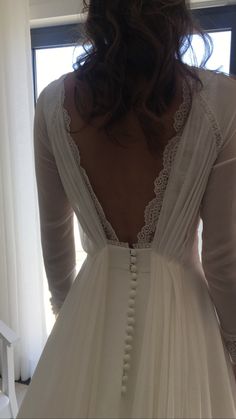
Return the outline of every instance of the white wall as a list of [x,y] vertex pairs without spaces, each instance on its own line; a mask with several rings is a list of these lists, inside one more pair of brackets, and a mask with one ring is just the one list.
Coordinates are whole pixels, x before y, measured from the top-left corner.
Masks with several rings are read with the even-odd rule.
[[29,0],[30,4],[30,15],[31,27],[36,27],[52,25],[64,24],[78,22],[78,19],[82,19],[81,13],[82,11],[82,0]]
[[191,3],[192,8],[209,7],[220,6],[224,6],[229,5],[236,4],[236,0],[190,0],[190,5]]
[[[81,14],[82,10],[82,0],[30,0],[30,13],[31,27],[39,27],[51,25],[65,24],[70,23],[74,23],[84,18]],[[225,5],[236,4],[236,0],[190,0],[192,8],[215,6],[221,6]]]

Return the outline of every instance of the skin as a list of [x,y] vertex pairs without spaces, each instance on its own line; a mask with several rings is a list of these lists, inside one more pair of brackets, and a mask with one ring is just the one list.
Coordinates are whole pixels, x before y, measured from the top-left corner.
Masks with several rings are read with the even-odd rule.
[[[85,128],[72,136],[80,151],[81,159],[81,164],[86,170],[91,184],[108,219],[116,232],[120,241],[132,244],[137,242],[137,236],[144,224],[144,213],[146,205],[155,197],[154,190],[154,182],[163,166],[162,160],[163,156],[152,153],[148,150],[144,135],[140,128],[138,120],[133,112],[129,112],[123,120],[115,125],[112,131],[125,147],[120,147],[109,140],[104,130],[98,130],[103,118],[94,120],[92,125]],[[71,126],[72,131],[79,130],[84,124],[75,106],[74,97],[75,78],[73,73],[69,73],[65,80],[65,100],[64,105],[72,119]],[[166,127],[164,140],[166,142],[176,134],[173,127],[174,115],[182,102],[182,89],[180,80],[177,94],[163,120]]]

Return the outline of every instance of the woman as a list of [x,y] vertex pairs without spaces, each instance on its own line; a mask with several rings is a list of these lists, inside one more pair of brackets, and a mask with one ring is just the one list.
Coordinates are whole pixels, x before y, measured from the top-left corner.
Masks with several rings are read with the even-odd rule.
[[[182,55],[188,44],[188,36],[197,31],[209,46],[207,38],[193,22],[185,0],[91,0],[86,25],[86,54],[78,61],[75,71],[62,77],[48,86],[38,100],[35,119],[35,156],[41,223],[42,245],[54,312],[59,314],[54,328],[49,338],[18,417],[27,418],[236,418],[236,386],[234,374],[236,339],[236,254],[235,190],[236,174],[236,82],[226,76],[183,64]],[[73,228],[74,211],[78,219],[84,250],[88,256],[80,272],[76,276]],[[199,257],[197,233],[200,217],[203,221],[203,239],[202,262]]]

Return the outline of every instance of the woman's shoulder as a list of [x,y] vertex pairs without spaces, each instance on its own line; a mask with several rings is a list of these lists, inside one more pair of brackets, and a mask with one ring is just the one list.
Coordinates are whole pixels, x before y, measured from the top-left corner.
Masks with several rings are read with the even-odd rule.
[[208,96],[214,96],[218,95],[221,100],[225,97],[228,101],[231,97],[231,99],[236,101],[236,77],[232,75],[228,75],[222,72],[204,69],[198,69],[196,70],[201,81],[202,81],[203,89]]
[[212,110],[219,116],[219,114],[226,111],[230,114],[230,108],[236,110],[236,81],[235,77],[219,72],[214,71],[210,70],[201,69],[197,69],[197,73],[202,83],[202,88],[200,91],[200,95],[205,99]]
[[57,99],[63,91],[63,88],[65,79],[69,79],[73,76],[73,72],[69,73],[66,73],[62,75],[58,78],[50,82],[41,92],[39,96],[38,100],[43,100],[43,98],[47,98],[47,102],[48,100],[52,101]]
[[204,101],[207,105],[206,109],[213,115],[214,119],[214,125],[217,124],[224,142],[229,132],[236,128],[236,79],[232,76],[227,75],[223,73],[207,70],[199,69],[198,73],[203,85],[203,87],[200,94]]
[[72,73],[67,73],[62,75],[57,79],[56,79],[51,82],[41,91],[37,101],[36,109],[40,107],[43,111],[45,115],[46,119],[50,119],[50,117],[53,113],[55,109],[63,103],[64,97],[64,80]]

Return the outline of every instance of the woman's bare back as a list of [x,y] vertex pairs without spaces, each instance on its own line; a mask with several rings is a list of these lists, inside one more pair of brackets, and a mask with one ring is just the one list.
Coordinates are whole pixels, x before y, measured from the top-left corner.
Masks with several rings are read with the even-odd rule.
[[[163,156],[152,153],[148,149],[144,134],[134,113],[130,112],[123,121],[116,125],[112,130],[122,147],[110,140],[104,130],[100,130],[101,118],[97,119],[77,133],[72,133],[79,131],[84,124],[75,106],[74,97],[75,78],[74,73],[69,73],[65,80],[65,98],[64,107],[68,112],[71,119],[70,127],[73,139],[80,151],[81,163],[87,174],[93,189],[103,209],[107,219],[111,224],[120,242],[137,243],[137,235],[145,224],[144,215],[146,206],[155,196],[154,183],[163,166],[162,160]],[[164,139],[166,143],[177,134],[174,128],[174,117],[182,102],[182,90],[180,86],[177,95],[164,119],[166,127],[166,134]]]

